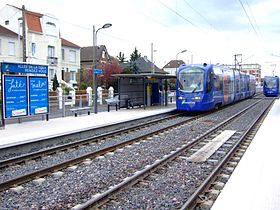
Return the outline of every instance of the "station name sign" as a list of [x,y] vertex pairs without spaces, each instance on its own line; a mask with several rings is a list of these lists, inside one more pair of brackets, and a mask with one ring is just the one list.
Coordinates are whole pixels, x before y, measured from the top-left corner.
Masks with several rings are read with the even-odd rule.
[[17,63],[13,63],[3,62],[1,65],[1,70],[4,74],[5,72],[22,73],[39,74],[43,74],[47,75],[48,73],[48,66],[46,65],[39,65],[31,64]]

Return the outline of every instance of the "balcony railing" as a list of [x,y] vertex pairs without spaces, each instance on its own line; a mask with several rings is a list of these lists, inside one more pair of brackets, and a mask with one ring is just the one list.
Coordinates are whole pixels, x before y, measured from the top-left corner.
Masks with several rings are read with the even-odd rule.
[[58,58],[56,57],[47,57],[47,63],[50,65],[57,65],[58,63]]

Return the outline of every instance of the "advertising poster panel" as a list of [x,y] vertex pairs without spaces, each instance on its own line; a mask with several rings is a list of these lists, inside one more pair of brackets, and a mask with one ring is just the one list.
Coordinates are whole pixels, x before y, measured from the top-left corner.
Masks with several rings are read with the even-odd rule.
[[4,76],[4,94],[5,104],[4,102],[5,110],[5,118],[8,118],[20,116],[24,116],[28,114],[28,110],[27,81],[27,77],[25,76],[5,75]]
[[29,79],[29,111],[30,115],[44,114],[48,113],[48,78],[46,77],[36,77],[30,76]]

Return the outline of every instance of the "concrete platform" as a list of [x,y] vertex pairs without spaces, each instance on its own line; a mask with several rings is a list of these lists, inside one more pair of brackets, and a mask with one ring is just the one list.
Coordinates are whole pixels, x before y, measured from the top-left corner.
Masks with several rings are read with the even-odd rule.
[[144,110],[143,108],[125,109],[121,109],[117,111],[112,110],[109,112],[100,112],[96,114],[87,115],[87,114],[76,117],[73,116],[69,117],[51,119],[48,121],[32,121],[20,123],[8,124],[4,127],[6,128],[0,130],[0,148],[8,147],[11,145],[20,144],[26,142],[35,141],[43,138],[57,136],[74,132],[84,131],[83,130],[95,128],[126,121],[141,118],[147,116],[159,114],[168,112],[176,109],[176,104],[170,104],[167,106],[157,106],[149,107]]
[[211,209],[212,210],[279,210],[280,208],[280,144],[279,132],[280,128],[280,101],[278,98],[259,130],[249,147],[228,181]]

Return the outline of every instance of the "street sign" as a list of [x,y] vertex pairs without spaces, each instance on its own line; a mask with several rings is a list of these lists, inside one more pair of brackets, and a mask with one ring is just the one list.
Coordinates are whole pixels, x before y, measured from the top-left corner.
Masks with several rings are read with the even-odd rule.
[[48,66],[46,65],[39,65],[23,63],[16,63],[2,62],[1,65],[1,71],[4,73],[8,72],[19,73],[24,73],[39,74],[43,74],[47,75],[48,73]]
[[102,70],[103,69],[95,68],[94,69],[94,74],[102,74],[103,73]]

